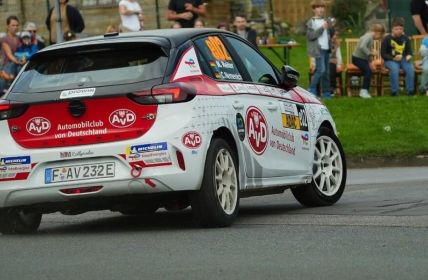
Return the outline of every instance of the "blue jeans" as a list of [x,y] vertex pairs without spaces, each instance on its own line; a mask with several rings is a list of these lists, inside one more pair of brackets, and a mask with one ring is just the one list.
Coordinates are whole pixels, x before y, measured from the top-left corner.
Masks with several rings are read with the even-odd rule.
[[315,71],[311,82],[309,87],[309,91],[314,95],[318,94],[317,93],[317,86],[321,80],[321,88],[324,96],[325,95],[330,95],[330,90],[329,67],[329,51],[327,50],[321,50],[320,57],[315,58]]
[[356,66],[362,71],[363,75],[363,84],[361,88],[367,90],[369,90],[370,84],[371,83],[372,71],[369,64],[368,60],[363,59],[353,56],[352,57],[352,63]]
[[387,60],[386,62],[385,60],[385,67],[390,70],[389,71],[391,88],[392,93],[395,94],[399,92],[399,71],[401,67],[404,70],[405,74],[405,81],[406,85],[405,85],[407,93],[413,93],[414,91],[414,68],[412,63],[405,60],[403,60],[399,62],[391,60]]
[[428,59],[426,58],[425,58],[422,63],[422,68],[421,79],[420,83],[419,88],[420,93],[425,93],[428,89]]

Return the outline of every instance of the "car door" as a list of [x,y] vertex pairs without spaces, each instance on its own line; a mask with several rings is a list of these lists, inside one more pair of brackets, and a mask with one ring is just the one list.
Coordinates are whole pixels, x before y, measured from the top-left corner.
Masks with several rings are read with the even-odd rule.
[[[251,81],[251,78],[246,69],[237,63],[236,55],[232,56],[231,52],[227,48],[220,36],[213,35],[194,40],[202,60],[205,67],[204,72],[215,80],[218,87],[232,105],[236,120],[236,124],[240,137],[243,159],[247,176],[253,178],[262,178],[284,176],[284,170],[282,166],[282,159],[278,155],[278,150],[272,149],[269,143],[270,139],[271,129],[275,127],[281,116],[279,105],[275,97],[261,94],[256,84]],[[278,84],[278,80],[274,71],[270,67],[270,72],[263,78],[266,82]]]
[[[227,36],[226,39],[235,52],[235,53],[248,74],[253,86],[257,88],[259,94],[265,97],[263,102],[259,103],[265,110],[269,120],[268,139],[269,137],[268,154],[268,160],[277,165],[275,174],[282,176],[297,175],[307,174],[311,168],[312,160],[310,148],[310,144],[309,129],[305,107],[298,96],[281,88],[277,77],[277,73],[269,62],[252,47],[238,38]],[[248,106],[252,103],[254,104],[256,100],[250,99]]]

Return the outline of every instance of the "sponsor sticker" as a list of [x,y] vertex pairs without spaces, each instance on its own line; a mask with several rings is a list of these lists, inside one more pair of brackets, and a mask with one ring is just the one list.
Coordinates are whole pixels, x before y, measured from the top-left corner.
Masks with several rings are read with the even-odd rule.
[[[14,157],[6,157],[0,158],[0,180],[6,180],[18,178],[17,176],[22,175],[28,174],[31,170],[31,157],[29,156],[18,156]],[[21,179],[26,179],[26,176],[22,177]]]
[[259,109],[255,107],[249,107],[246,114],[246,124],[247,138],[251,148],[257,155],[262,155],[266,149],[268,142],[268,124],[265,117]]
[[202,75],[202,74],[195,50],[192,46],[188,51],[184,53],[177,70],[174,76],[173,80],[176,80],[183,77]]
[[16,165],[31,164],[31,160],[30,156],[19,156],[17,157],[5,157],[0,159],[0,166],[11,165]]
[[135,145],[128,147],[126,154],[127,156],[127,160],[132,162],[135,161],[143,161],[147,165],[171,163],[171,159],[169,151],[167,142],[161,142],[157,143],[153,143],[147,144]]
[[302,149],[307,150],[309,149],[309,134],[306,132],[301,135],[302,142],[303,146],[302,144]]
[[195,131],[190,131],[192,132],[188,132],[183,135],[182,140],[183,145],[190,149],[195,149],[201,146],[202,142],[202,137],[199,133]]
[[60,158],[79,158],[88,157],[94,155],[94,152],[90,150],[80,150],[78,151],[70,151],[60,152]]
[[40,136],[46,134],[51,128],[51,124],[49,120],[43,117],[34,117],[27,122],[26,127],[27,132],[32,135],[36,136]]
[[228,84],[222,83],[217,83],[217,87],[223,92],[228,93],[235,93],[235,92],[232,87]]
[[239,113],[237,113],[236,118],[236,122],[238,134],[240,140],[243,141],[245,138],[245,125],[244,120],[241,114]]
[[80,89],[66,90],[62,91],[60,95],[60,99],[65,99],[83,97],[87,97],[92,96],[95,94],[96,88],[83,88],[85,89]]
[[308,125],[308,120],[306,112],[303,106],[298,104],[296,104],[296,106],[297,114],[291,114],[288,112],[282,113],[282,124],[284,128],[296,129],[297,130],[307,131],[309,130]]
[[109,121],[112,126],[119,128],[125,128],[131,126],[136,120],[136,114],[132,111],[128,109],[118,109],[111,113],[109,117]]

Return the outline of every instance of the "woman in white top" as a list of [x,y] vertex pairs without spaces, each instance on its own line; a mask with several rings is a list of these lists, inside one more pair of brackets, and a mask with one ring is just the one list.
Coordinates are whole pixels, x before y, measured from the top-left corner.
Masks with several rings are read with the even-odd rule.
[[122,32],[132,32],[142,30],[144,25],[143,22],[143,16],[142,9],[137,1],[133,0],[121,0],[119,3],[119,12],[121,19],[121,26],[120,28]]

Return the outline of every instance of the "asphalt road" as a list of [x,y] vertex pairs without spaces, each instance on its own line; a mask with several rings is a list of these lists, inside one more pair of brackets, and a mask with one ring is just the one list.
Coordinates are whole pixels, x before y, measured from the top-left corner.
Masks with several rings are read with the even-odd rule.
[[238,220],[232,227],[219,229],[201,229],[194,225],[190,210],[179,212],[159,212],[150,218],[126,217],[110,212],[96,212],[75,216],[65,216],[54,214],[44,216],[39,233],[27,236],[0,236],[0,279],[226,279],[428,279],[428,167],[415,168],[350,170],[347,188],[341,200],[335,206],[319,208],[303,208],[294,199],[289,191],[281,195],[250,198],[241,200],[241,209]]

